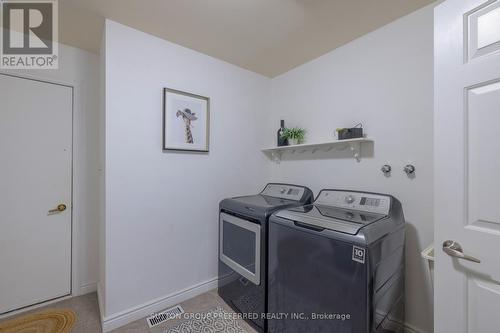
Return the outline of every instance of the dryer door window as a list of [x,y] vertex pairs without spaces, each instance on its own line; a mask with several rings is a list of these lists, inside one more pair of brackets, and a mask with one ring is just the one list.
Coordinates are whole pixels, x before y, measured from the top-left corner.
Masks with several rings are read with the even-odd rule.
[[220,260],[232,269],[256,285],[260,285],[260,245],[261,225],[224,213],[220,213],[220,247],[219,252]]

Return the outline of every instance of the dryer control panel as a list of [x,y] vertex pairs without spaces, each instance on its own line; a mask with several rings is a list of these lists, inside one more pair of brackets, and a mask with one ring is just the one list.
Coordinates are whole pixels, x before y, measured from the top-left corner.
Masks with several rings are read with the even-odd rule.
[[361,211],[385,215],[389,214],[391,203],[391,197],[384,195],[368,193],[331,190],[322,190],[314,203],[320,205],[331,206],[345,209]]
[[304,187],[290,185],[284,184],[268,184],[265,188],[261,193],[263,195],[292,200],[299,201],[303,197],[305,189]]

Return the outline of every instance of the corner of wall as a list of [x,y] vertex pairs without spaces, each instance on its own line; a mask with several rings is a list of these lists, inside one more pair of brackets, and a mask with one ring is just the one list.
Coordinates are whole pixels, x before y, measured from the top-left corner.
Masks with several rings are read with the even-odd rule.
[[106,277],[106,223],[105,218],[106,214],[105,195],[106,191],[105,186],[105,154],[106,148],[105,141],[106,133],[105,129],[106,119],[105,115],[106,103],[106,25],[103,29],[99,58],[100,73],[99,82],[99,90],[100,94],[99,99],[99,145],[100,149],[99,154],[99,165],[98,169],[99,173],[99,232],[98,239],[99,249],[98,278],[97,289],[101,319],[104,319],[105,309],[105,299]]

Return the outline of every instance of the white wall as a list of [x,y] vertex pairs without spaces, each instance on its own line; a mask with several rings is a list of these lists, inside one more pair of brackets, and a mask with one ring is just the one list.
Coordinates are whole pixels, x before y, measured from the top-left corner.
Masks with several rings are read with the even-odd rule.
[[[420,251],[433,241],[432,186],[433,34],[433,7],[427,7],[272,80],[263,77],[111,21],[106,22],[103,61],[105,65],[105,142],[106,158],[104,239],[101,299],[105,330],[109,330],[215,286],[217,258],[217,206],[220,199],[234,195],[254,193],[267,181],[281,181],[309,185],[316,193],[322,188],[344,188],[391,193],[402,201],[407,221],[407,325],[419,331],[432,332],[432,301],[430,281]],[[211,150],[209,154],[174,153],[161,151],[162,87],[168,87],[211,97]],[[281,164],[272,164],[260,151],[260,147],[274,145],[279,119],[285,119],[288,126],[298,125],[307,128],[309,142],[332,139],[334,129],[362,122],[368,135],[376,140],[374,146],[365,150],[360,163],[355,162],[347,151],[287,156]],[[417,166],[416,178],[410,180],[401,170],[410,161]],[[394,169],[391,177],[384,177],[379,168],[388,161]]]
[[99,164],[97,130],[99,122],[98,91],[97,83],[98,67],[98,55],[75,48],[60,44],[59,49],[59,70],[11,70],[3,72],[45,80],[54,81],[74,85],[75,101],[74,105],[73,162],[73,224],[75,236],[73,248],[76,253],[73,257],[73,263],[75,274],[73,278],[73,294],[77,295],[89,292],[95,291],[98,272],[97,262],[98,258],[98,244],[97,240],[98,228],[98,217],[97,213],[98,201],[96,196],[98,192],[98,170]]
[[[106,267],[104,289],[104,328],[107,330],[163,308],[169,304],[216,286],[218,242],[218,203],[222,198],[259,191],[266,180],[268,163],[258,149],[263,144],[260,134],[266,107],[269,80],[256,74],[111,21],[106,21],[105,32],[106,148],[106,218],[105,253]],[[211,133],[209,154],[162,152],[162,90],[166,87],[211,97]]]
[[[433,169],[433,7],[427,7],[397,21],[272,80],[270,113],[267,122],[267,146],[275,144],[275,131],[279,126],[279,119],[285,119],[287,126],[300,126],[307,129],[307,142],[332,140],[334,128],[352,126],[361,121],[369,137],[375,140],[372,153],[368,147],[361,162],[357,164],[348,152],[316,153],[313,158],[310,154],[296,154],[271,167],[271,180],[310,185],[316,195],[321,188],[340,188],[372,191],[392,194],[401,200],[407,221],[407,245],[406,294],[407,324],[424,331],[431,332],[433,310],[430,284],[424,262],[419,252],[433,241]],[[402,170],[407,161],[413,161],[417,170],[415,179],[409,179]],[[388,160],[393,167],[392,177],[386,178],[379,169]]]

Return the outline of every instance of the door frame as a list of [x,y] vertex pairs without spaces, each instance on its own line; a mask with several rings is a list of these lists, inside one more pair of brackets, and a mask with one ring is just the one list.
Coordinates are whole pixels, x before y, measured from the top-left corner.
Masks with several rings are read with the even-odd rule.
[[83,294],[81,291],[80,278],[78,266],[78,257],[80,253],[78,246],[78,231],[80,211],[79,206],[75,210],[75,198],[74,194],[75,190],[75,174],[75,150],[79,150],[78,141],[75,135],[75,114],[79,115],[81,112],[78,101],[80,97],[77,92],[80,91],[80,84],[66,82],[41,75],[21,74],[11,71],[0,70],[0,76],[5,76],[9,77],[29,80],[49,84],[67,87],[71,89],[71,98],[72,102],[71,109],[71,174],[70,178],[71,189],[70,194],[71,200],[70,204],[71,238],[70,255],[71,259],[70,268],[70,292],[68,295],[29,305],[16,310],[11,311],[0,316],[0,320],[18,314],[60,301],[66,299]]

